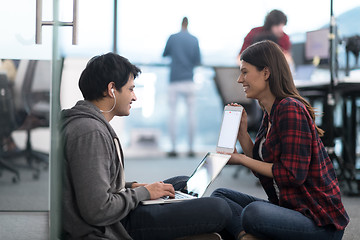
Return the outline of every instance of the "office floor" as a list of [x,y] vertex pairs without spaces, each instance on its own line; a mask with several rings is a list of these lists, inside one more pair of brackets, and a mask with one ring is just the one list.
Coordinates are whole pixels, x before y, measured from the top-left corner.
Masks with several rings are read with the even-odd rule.
[[[136,180],[140,182],[151,182],[168,178],[177,175],[189,175],[199,162],[204,154],[199,154],[194,158],[190,158],[182,157],[174,159],[164,158],[148,158],[126,159],[125,167],[126,177],[129,180]],[[26,211],[14,212],[5,210],[0,212],[0,239],[15,240],[41,240],[49,239],[49,234],[48,230],[49,222],[48,211]],[[11,195],[13,199],[18,199],[16,204],[22,204],[30,209],[35,209],[46,205],[48,194],[44,189],[39,190],[39,186],[46,186],[48,183],[48,175],[44,172],[38,181],[31,180],[28,170],[21,170],[27,172],[28,180],[24,180],[16,184],[11,183],[11,175],[5,174],[0,178],[0,207],[4,210],[4,203],[8,204],[11,200],[5,200]],[[219,176],[209,188],[205,195],[209,195],[213,190],[219,187],[226,187],[245,192],[255,196],[265,198],[265,194],[261,187],[257,186],[256,181],[252,174],[243,168],[240,168],[238,178],[234,179],[233,175],[239,168],[235,166],[226,166]],[[356,240],[360,234],[360,207],[360,198],[343,196],[343,200],[344,204],[351,218],[351,221],[347,228],[343,240]],[[19,190],[14,191],[15,187]]]

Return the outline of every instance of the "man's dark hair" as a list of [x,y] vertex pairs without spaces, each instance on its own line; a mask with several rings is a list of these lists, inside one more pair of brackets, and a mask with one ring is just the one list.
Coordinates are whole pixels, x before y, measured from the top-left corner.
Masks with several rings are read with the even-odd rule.
[[139,68],[129,62],[129,60],[119,55],[110,52],[106,54],[93,57],[87,64],[80,77],[79,82],[79,87],[85,100],[97,100],[105,97],[105,93],[108,85],[111,81],[115,83],[115,89],[120,90],[127,83],[131,73],[135,79],[141,71]]
[[274,26],[278,25],[282,23],[285,25],[287,24],[287,17],[282,11],[278,10],[273,10],[269,13],[268,13],[265,19],[264,26],[263,26],[266,31],[270,31],[272,26]]
[[186,27],[188,27],[188,18],[186,17],[184,17],[182,21],[182,27],[188,28]]

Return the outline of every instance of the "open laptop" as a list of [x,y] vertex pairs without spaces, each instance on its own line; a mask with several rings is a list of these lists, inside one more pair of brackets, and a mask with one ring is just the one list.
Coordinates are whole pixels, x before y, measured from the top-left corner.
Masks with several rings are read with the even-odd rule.
[[[231,156],[227,154],[211,153],[207,153],[188,180],[184,189],[175,192],[175,198],[163,197],[158,199],[141,201],[141,204],[145,205],[156,204],[173,203],[186,200],[190,200],[202,197],[206,190],[215,179],[227,163]],[[230,108],[225,106],[217,147],[217,151],[233,153],[235,147],[236,139],[243,109],[242,107],[234,107]]]
[[311,64],[307,65],[300,65],[296,67],[296,72],[295,70],[294,78],[295,80],[299,80],[310,81],[312,76],[316,69],[316,66],[315,66]]

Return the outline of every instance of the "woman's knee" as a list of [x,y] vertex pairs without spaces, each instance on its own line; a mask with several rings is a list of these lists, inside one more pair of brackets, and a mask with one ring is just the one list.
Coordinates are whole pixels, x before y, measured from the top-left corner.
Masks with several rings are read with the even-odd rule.
[[229,193],[229,189],[223,188],[219,188],[215,190],[211,195],[211,197],[226,198],[227,198],[227,197]]
[[257,229],[261,223],[263,221],[267,218],[264,213],[268,212],[265,209],[270,206],[268,205],[271,203],[268,203],[260,201],[256,201],[247,205],[243,210],[241,216],[243,228],[244,228],[245,232],[252,233],[257,232]]

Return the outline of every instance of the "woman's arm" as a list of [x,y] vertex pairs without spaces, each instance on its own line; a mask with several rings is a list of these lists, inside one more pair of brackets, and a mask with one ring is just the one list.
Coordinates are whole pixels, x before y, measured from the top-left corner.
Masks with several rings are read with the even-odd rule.
[[252,154],[254,144],[248,132],[247,118],[247,114],[245,110],[246,109],[243,109],[242,116],[238,133],[238,139],[242,149],[244,151],[245,155],[252,158],[253,156],[253,152]]
[[243,150],[245,155],[251,158],[253,157],[253,148],[254,144],[248,132],[244,133],[246,134],[239,133],[238,139]]
[[244,154],[233,153],[228,163],[229,164],[238,165],[242,165],[264,176],[268,177],[273,178],[273,173],[272,171],[273,163],[270,163],[259,161],[244,155]]

